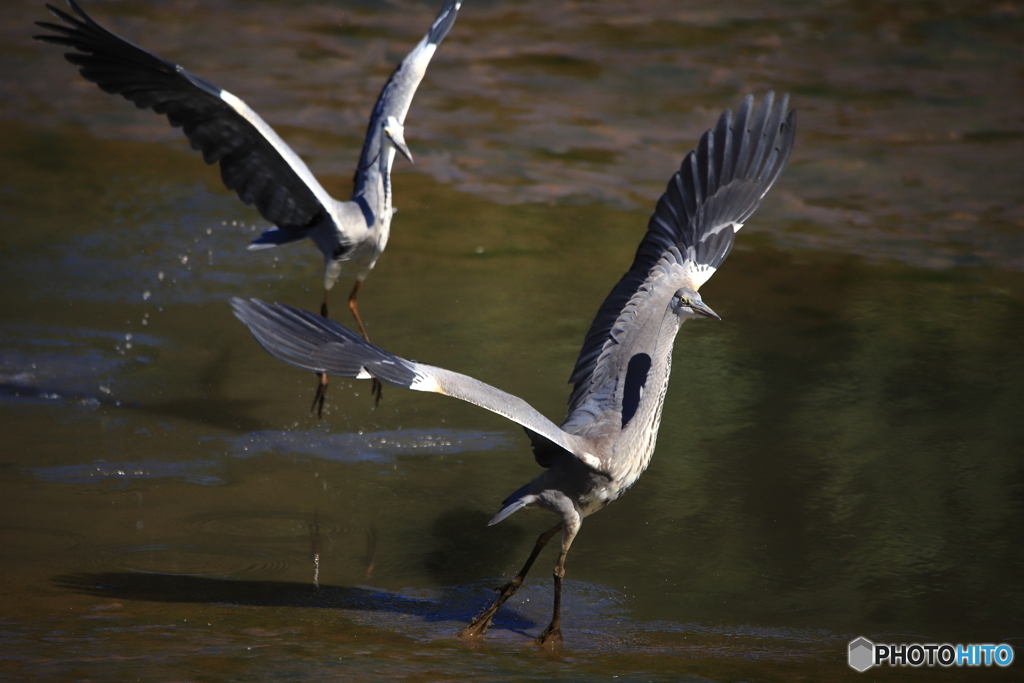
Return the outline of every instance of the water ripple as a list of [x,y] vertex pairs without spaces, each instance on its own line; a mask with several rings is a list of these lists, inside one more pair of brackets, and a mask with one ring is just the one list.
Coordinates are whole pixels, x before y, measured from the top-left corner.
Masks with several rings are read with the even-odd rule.
[[190,483],[205,485],[220,485],[225,481],[209,472],[218,467],[218,463],[206,460],[186,461],[171,461],[141,460],[127,462],[113,462],[97,461],[93,463],[33,468],[25,468],[23,471],[41,480],[54,483],[79,484],[116,483],[126,485],[133,480],[165,478],[177,478]]
[[231,441],[227,452],[237,458],[281,452],[308,456],[334,461],[388,461],[399,455],[439,455],[478,451],[492,451],[510,447],[512,441],[506,433],[447,429],[420,430],[416,429],[372,432],[330,433],[317,429],[313,430],[281,431],[271,430],[246,434]]

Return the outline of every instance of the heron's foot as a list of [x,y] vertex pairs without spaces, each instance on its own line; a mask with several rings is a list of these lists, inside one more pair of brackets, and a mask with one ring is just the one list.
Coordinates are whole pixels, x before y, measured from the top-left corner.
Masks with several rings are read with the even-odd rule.
[[322,418],[322,414],[325,401],[327,388],[329,380],[326,373],[317,373],[319,381],[313,401],[309,412],[316,413],[318,418]]
[[456,634],[462,638],[478,638],[483,636],[490,627],[494,617],[501,606],[517,592],[523,581],[523,577],[517,576],[497,590],[499,596],[488,608],[469,625],[461,630]]
[[382,398],[383,392],[383,384],[378,378],[374,377],[372,380],[371,392],[374,398],[374,407],[376,408],[379,404]]
[[561,647],[563,640],[560,627],[552,623],[537,637],[535,641],[537,645],[546,649],[557,649]]
[[488,610],[469,625],[457,632],[457,637],[472,640],[482,638],[490,627],[494,614]]

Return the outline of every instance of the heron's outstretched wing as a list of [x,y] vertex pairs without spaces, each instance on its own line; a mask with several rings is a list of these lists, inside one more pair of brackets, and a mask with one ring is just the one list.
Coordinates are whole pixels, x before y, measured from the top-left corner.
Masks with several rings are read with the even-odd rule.
[[375,378],[392,385],[419,391],[438,393],[461,399],[506,417],[576,456],[589,466],[597,468],[601,464],[595,457],[584,452],[578,440],[563,431],[523,400],[468,376],[395,356],[366,341],[337,322],[303,310],[280,304],[268,304],[257,299],[245,300],[233,297],[232,304],[235,315],[246,325],[263,348],[278,359],[303,369],[326,373],[330,375],[364,379]]
[[795,135],[795,111],[787,112],[788,95],[775,104],[774,94],[769,92],[754,112],[752,95],[745,98],[734,117],[729,109],[722,114],[716,126],[703,135],[696,149],[686,155],[678,172],[673,175],[659,201],[630,268],[602,304],[590,328],[569,381],[575,385],[569,400],[570,416],[588,397],[592,389],[608,374],[619,369],[602,367],[621,333],[627,329],[636,312],[637,298],[654,296],[654,287],[672,284],[662,271],[684,274],[685,281],[675,283],[696,289],[707,281],[729,254],[736,234],[778,178],[790,155]]
[[56,34],[34,36],[38,40],[74,48],[64,58],[80,67],[80,73],[108,93],[121,95],[142,109],[148,108],[167,117],[172,126],[182,127],[193,148],[201,151],[207,163],[219,162],[224,183],[247,204],[254,204],[262,216],[298,239],[322,219],[333,201],[313,176],[306,165],[272,128],[240,99],[182,68],[124,40],[96,23],[74,0],[67,0],[77,18],[50,5],[46,8],[65,24],[37,22],[39,26]]
[[425,36],[397,67],[383,87],[370,118],[364,143],[354,180],[354,196],[361,195],[380,152],[384,121],[390,116],[394,116],[400,123],[404,122],[416,91],[437,48],[454,23],[462,0],[447,0]]

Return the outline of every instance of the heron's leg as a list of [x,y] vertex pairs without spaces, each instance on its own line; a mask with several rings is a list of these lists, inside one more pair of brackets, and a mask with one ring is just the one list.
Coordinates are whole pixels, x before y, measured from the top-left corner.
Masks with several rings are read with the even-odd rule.
[[361,285],[362,280],[356,279],[355,283],[348,300],[348,305],[355,319],[361,334],[368,343],[370,340],[360,316],[358,308],[357,298]]
[[[361,284],[362,280],[357,278],[355,284],[348,300],[348,305],[355,319],[362,336],[367,342],[370,342],[369,336],[361,319],[358,308],[357,297]],[[375,377],[372,380],[372,394],[375,400],[375,406],[378,405],[382,397],[382,384],[380,380]]]
[[554,588],[554,597],[552,621],[548,626],[536,639],[538,645],[550,647],[559,647],[562,642],[560,615],[562,584],[565,572],[564,567],[566,555],[573,540],[580,527],[579,518],[567,521],[562,539],[562,548],[553,572]]
[[456,634],[461,637],[479,637],[484,635],[488,629],[498,609],[511,597],[517,592],[527,574],[541,551],[555,534],[561,530],[563,525],[561,523],[540,535],[531,554],[523,567],[515,577],[498,590],[499,595],[491,605],[469,625]]
[[[325,401],[327,388],[329,380],[326,373],[317,373],[318,380],[318,384],[314,398],[310,408],[311,413],[316,412],[318,418],[322,418],[322,412]],[[328,302],[329,290],[325,289],[320,311],[321,317],[328,318]]]

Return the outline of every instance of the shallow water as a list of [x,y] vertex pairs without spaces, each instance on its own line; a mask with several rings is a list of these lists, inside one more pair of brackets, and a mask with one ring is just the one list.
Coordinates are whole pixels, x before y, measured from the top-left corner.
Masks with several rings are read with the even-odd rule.
[[[680,332],[658,448],[650,469],[627,496],[587,521],[568,558],[563,651],[548,657],[529,641],[550,618],[549,554],[482,644],[468,645],[450,637],[518,567],[551,518],[530,510],[487,528],[502,499],[538,473],[521,430],[468,404],[391,388],[375,410],[366,384],[333,380],[323,421],[308,416],[314,378],[270,359],[229,313],[229,296],[254,296],[313,308],[319,303],[320,257],[309,243],[250,254],[244,245],[267,225],[229,193],[165,122],[85,83],[54,47],[29,40],[43,3],[9,0],[0,9],[4,79],[0,84],[0,237],[3,241],[0,310],[0,676],[10,680],[740,680],[829,680],[856,675],[845,663],[846,643],[859,634],[884,642],[1024,643],[1024,345],[1024,99],[1022,89],[1024,6],[1014,3],[496,2],[468,1],[429,69],[406,124],[416,165],[397,164],[394,179],[398,213],[389,247],[359,297],[370,334],[389,351],[469,374],[521,396],[557,421],[564,413],[565,381],[596,306],[628,264],[663,184],[704,129],[748,92],[790,92],[800,120],[792,162],[703,294],[724,322],[690,323]],[[330,192],[343,197],[379,85],[432,19],[436,2],[219,2],[91,2],[86,6],[107,26],[245,98],[304,155]],[[873,678],[930,677],[931,670],[874,669]],[[1014,677],[1019,664],[983,673],[993,680]],[[979,674],[952,668],[944,680]]]

